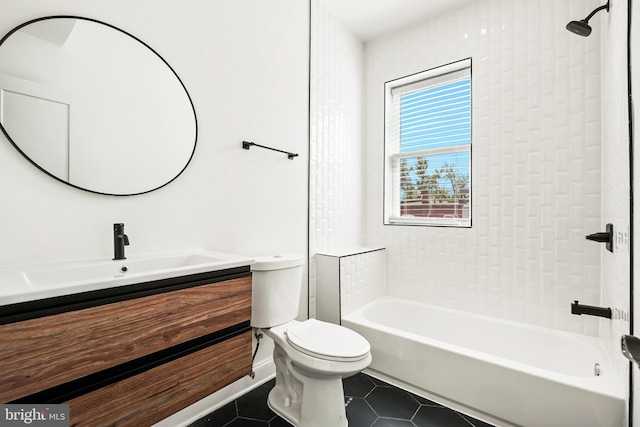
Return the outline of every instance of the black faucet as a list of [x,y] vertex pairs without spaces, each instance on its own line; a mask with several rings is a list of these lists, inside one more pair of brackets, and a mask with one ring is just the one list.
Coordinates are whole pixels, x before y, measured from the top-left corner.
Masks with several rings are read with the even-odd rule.
[[580,304],[576,299],[571,305],[571,314],[582,315],[582,314],[603,317],[611,319],[612,317],[612,312],[611,308],[607,308],[587,305]]
[[124,246],[129,246],[129,241],[128,237],[124,232],[124,223],[116,223],[113,225],[114,229],[114,233],[113,237],[114,243],[114,256],[113,260],[121,260],[126,259],[125,254],[125,250]]

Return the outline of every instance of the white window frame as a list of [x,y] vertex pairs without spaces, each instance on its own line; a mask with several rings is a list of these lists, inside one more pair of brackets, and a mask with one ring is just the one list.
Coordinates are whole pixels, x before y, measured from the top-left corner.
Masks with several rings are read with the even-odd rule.
[[[452,79],[461,74],[471,75],[471,58],[463,60],[390,81],[385,83],[385,117],[384,150],[385,154],[384,183],[384,225],[415,225],[461,227],[471,227],[471,206],[472,202],[471,185],[471,171],[472,167],[471,144],[463,144],[447,147],[433,148],[407,152],[400,152],[400,134],[395,128],[400,119],[398,103],[394,102],[394,98],[400,90],[404,92],[410,91],[414,88],[424,89],[430,86],[435,86]],[[423,157],[445,154],[459,153],[460,152],[469,152],[469,187],[468,218],[432,218],[405,216],[400,216],[400,174],[394,171],[399,171],[401,159]]]

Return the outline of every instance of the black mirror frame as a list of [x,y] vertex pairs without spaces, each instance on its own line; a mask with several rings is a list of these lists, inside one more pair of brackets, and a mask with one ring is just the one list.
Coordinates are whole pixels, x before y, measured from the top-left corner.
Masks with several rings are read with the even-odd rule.
[[0,130],[19,153],[38,169],[56,180],[74,188],[96,194],[111,196],[131,196],[149,193],[164,187],[178,178],[189,165],[194,156],[198,138],[198,125],[197,116],[192,98],[182,80],[172,67],[162,56],[146,43],[135,36],[111,24],[96,19],[71,15],[53,15],[34,19],[23,23],[12,29],[4,36],[0,40],[0,47],[13,34],[28,25],[38,22],[47,20],[64,18],[69,19],[77,19],[97,23],[108,27],[126,35],[137,41],[148,49],[160,59],[171,71],[179,82],[186,94],[193,112],[194,117],[195,135],[193,149],[187,162],[177,175],[165,183],[149,190],[133,193],[122,194],[108,193],[93,190],[78,186],[57,177],[40,166],[22,151],[6,130],[0,120]]

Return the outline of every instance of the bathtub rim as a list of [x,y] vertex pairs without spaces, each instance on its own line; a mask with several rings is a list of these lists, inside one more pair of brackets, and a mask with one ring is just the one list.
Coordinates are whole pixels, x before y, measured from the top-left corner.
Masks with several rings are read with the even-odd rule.
[[398,329],[366,319],[363,313],[377,302],[391,301],[428,307],[433,309],[466,316],[467,317],[488,320],[531,330],[542,331],[585,341],[587,344],[595,346],[603,358],[599,362],[602,374],[599,376],[567,374],[511,360],[506,358],[420,335],[406,331],[400,331],[403,338],[422,344],[430,345],[460,355],[476,358],[486,363],[509,368],[565,385],[582,389],[596,394],[626,401],[623,384],[618,379],[612,362],[609,358],[603,344],[598,338],[550,328],[545,328],[538,326],[459,310],[446,307],[442,307],[392,296],[382,296],[343,316],[340,321],[344,326],[349,327],[345,322],[351,322],[388,334],[397,335]]

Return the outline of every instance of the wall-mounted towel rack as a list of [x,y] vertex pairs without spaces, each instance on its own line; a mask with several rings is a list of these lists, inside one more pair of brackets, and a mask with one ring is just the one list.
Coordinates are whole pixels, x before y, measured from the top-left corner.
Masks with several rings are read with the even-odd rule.
[[254,143],[254,142],[243,141],[242,144],[242,148],[248,150],[249,150],[251,146],[254,146],[266,149],[283,153],[287,154],[288,158],[288,159],[292,159],[298,156],[298,154],[297,153],[293,153],[282,150],[269,147]]

